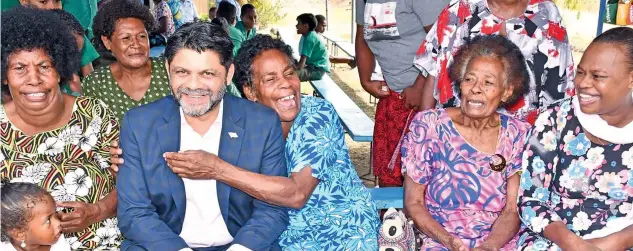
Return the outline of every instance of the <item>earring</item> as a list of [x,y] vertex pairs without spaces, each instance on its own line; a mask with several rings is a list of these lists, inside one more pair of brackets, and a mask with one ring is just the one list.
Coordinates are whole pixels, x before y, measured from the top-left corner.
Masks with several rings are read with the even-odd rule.
[[23,239],[20,245],[20,246],[22,249],[26,248],[26,245],[24,240]]

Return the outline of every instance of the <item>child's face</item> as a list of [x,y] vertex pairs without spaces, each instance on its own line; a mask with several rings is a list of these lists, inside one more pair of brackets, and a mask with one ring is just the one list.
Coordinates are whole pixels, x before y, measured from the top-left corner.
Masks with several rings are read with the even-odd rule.
[[307,34],[309,31],[309,25],[307,24],[302,23],[302,22],[297,20],[296,31],[297,29],[297,34]]
[[257,14],[255,9],[253,9],[244,14],[243,12],[242,17],[242,21],[246,29],[251,29],[256,25],[257,21]]
[[56,243],[61,235],[61,225],[56,213],[56,204],[51,196],[46,196],[43,200],[36,203],[35,207],[31,209],[32,219],[27,225],[28,229],[26,233],[26,243],[30,245],[40,245],[49,246]]
[[40,9],[62,9],[61,2],[61,0],[20,0],[20,1],[22,5],[31,6]]

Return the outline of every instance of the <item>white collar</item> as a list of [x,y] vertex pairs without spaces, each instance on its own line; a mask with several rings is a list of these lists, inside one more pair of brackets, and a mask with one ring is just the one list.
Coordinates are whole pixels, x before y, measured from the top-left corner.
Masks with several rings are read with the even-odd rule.
[[580,107],[577,96],[573,96],[572,101],[574,111],[581,125],[586,131],[595,136],[615,144],[628,144],[633,143],[633,122],[631,122],[625,126],[621,128],[615,127],[610,125],[598,115],[594,114],[587,114],[583,113]]

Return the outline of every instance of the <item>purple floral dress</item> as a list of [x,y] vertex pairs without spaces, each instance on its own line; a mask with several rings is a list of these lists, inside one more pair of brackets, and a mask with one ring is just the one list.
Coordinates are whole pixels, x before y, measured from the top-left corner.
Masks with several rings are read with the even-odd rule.
[[633,223],[633,144],[617,145],[599,145],[591,142],[585,134],[576,116],[570,99],[565,99],[553,105],[539,116],[532,131],[523,159],[523,169],[518,202],[521,219],[528,228],[520,237],[519,244],[522,250],[560,250],[558,246],[546,239],[542,232],[546,226],[555,221],[561,221],[567,225],[568,229],[585,239],[601,237],[624,225]]
[[[491,155],[477,150],[460,136],[447,112],[443,108],[417,113],[410,126],[410,131],[402,141],[402,168],[415,182],[426,186],[425,202],[430,213],[450,234],[460,237],[469,249],[481,244],[489,235],[493,224],[506,204],[506,180],[521,169],[522,148],[529,128],[529,124],[501,114],[501,129],[495,153],[503,156],[507,164],[505,169],[498,172],[491,170],[489,163]],[[422,250],[448,250],[438,242],[424,235]],[[516,250],[516,237],[501,250]]]

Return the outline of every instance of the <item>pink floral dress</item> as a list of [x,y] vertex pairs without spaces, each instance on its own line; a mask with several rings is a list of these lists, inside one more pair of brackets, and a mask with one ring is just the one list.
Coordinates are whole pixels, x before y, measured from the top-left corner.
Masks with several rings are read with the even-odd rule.
[[[481,244],[489,235],[493,224],[506,204],[507,179],[520,170],[522,151],[529,128],[529,124],[505,115],[501,115],[501,129],[495,153],[503,156],[507,164],[504,170],[498,171],[491,170],[489,162],[492,155],[481,152],[464,140],[455,127],[444,108],[417,113],[410,126],[410,131],[402,141],[402,168],[415,182],[426,186],[425,201],[430,214],[451,234],[461,238],[469,249]],[[422,250],[448,250],[440,243],[424,235]],[[516,237],[502,249],[505,250],[516,250]]]

